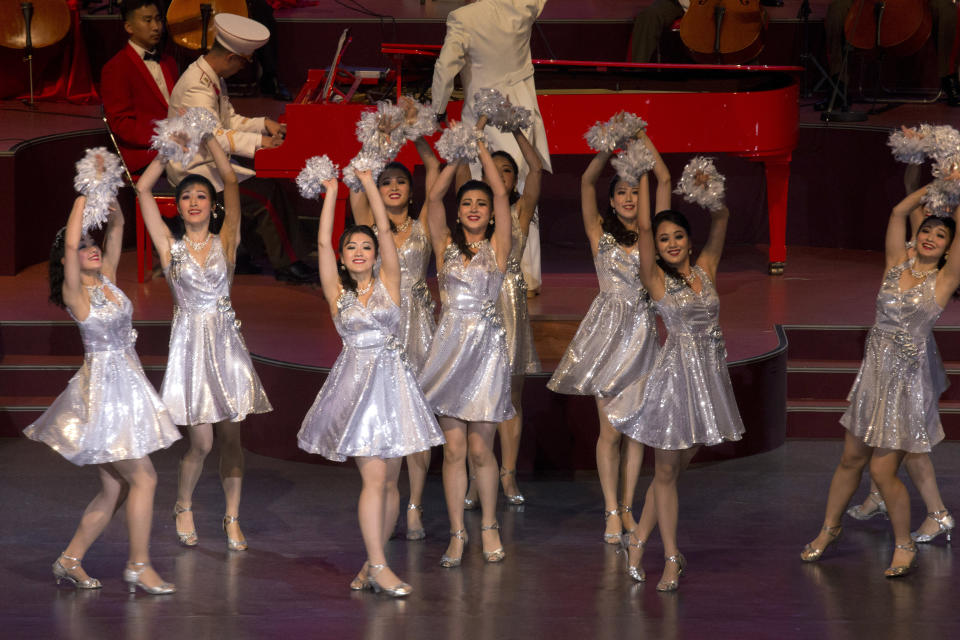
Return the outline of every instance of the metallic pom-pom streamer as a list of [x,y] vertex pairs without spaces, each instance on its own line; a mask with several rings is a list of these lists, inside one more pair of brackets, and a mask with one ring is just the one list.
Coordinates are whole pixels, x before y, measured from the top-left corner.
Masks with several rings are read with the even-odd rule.
[[75,166],[77,171],[74,181],[74,188],[87,198],[83,213],[82,228],[83,234],[91,229],[101,227],[108,219],[111,206],[115,200],[118,189],[123,185],[123,168],[119,157],[115,154],[108,152],[105,147],[97,147],[86,150],[84,158],[77,162]]
[[410,141],[414,141],[421,137],[426,137],[436,132],[438,128],[437,124],[436,115],[432,107],[431,103],[421,103],[414,101],[417,113],[415,121],[411,123],[405,122],[403,126],[404,137]]
[[948,125],[940,125],[936,126],[923,126],[919,129],[925,133],[924,138],[928,147],[928,156],[937,164],[946,165],[950,164],[952,158],[960,157],[960,132]]
[[919,165],[924,163],[927,157],[929,141],[922,136],[916,128],[908,130],[910,133],[900,130],[893,131],[889,136],[887,144],[892,150],[893,155],[896,160],[908,164],[914,164]]
[[682,194],[685,201],[697,204],[712,211],[718,211],[723,207],[725,191],[725,177],[718,173],[712,158],[697,156],[690,160],[683,170],[674,193]]
[[338,167],[332,163],[327,155],[310,157],[307,161],[306,165],[297,176],[296,183],[302,197],[309,199],[315,199],[326,190],[322,182],[338,177],[339,173]]
[[387,101],[380,101],[377,105],[377,110],[364,112],[356,125],[356,138],[361,142],[363,150],[369,154],[375,154],[383,158],[384,164],[392,160],[397,154],[405,142],[404,125],[405,117],[401,108]]
[[532,110],[518,105],[512,105],[506,97],[501,94],[497,89],[485,88],[477,91],[474,95],[474,112],[479,116],[487,116],[487,123],[504,132],[512,132],[531,127],[532,122]]
[[463,162],[469,163],[478,160],[478,149],[477,145],[478,135],[474,127],[462,122],[453,121],[449,124],[435,145],[436,152],[448,163]]
[[361,171],[370,170],[375,181],[377,179],[387,162],[383,157],[377,154],[361,150],[342,171],[342,181],[352,190],[359,193],[363,191],[363,186],[356,172]]
[[921,199],[922,203],[928,212],[932,215],[940,217],[948,217],[952,216],[953,212],[960,202],[960,192],[957,187],[957,180],[948,180],[940,178],[935,180],[928,186]]
[[616,170],[621,179],[632,185],[636,185],[643,174],[651,170],[655,163],[655,158],[652,152],[642,141],[632,140],[615,158],[611,160],[611,164]]
[[584,136],[590,148],[598,152],[612,152],[646,128],[647,123],[635,114],[626,112],[619,112],[606,122],[597,122],[588,130]]
[[[221,125],[214,114],[202,107],[191,107],[181,116],[155,121],[154,135],[151,139],[151,148],[156,149],[161,156],[185,167],[189,165],[198,153],[205,137],[214,133]],[[184,140],[178,140],[181,136]],[[185,147],[182,142],[186,143]]]

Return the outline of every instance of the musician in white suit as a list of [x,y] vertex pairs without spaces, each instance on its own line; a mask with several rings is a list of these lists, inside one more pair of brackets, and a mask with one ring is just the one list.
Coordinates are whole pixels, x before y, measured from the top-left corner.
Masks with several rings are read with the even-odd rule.
[[[447,30],[442,49],[435,66],[432,88],[432,102],[438,114],[446,111],[456,75],[460,74],[465,96],[463,119],[475,120],[473,100],[476,91],[483,88],[496,88],[514,104],[531,109],[534,116],[532,128],[524,133],[541,157],[544,171],[552,171],[544,125],[538,108],[530,50],[530,38],[534,23],[541,13],[547,0],[477,0],[449,13],[447,20]],[[538,292],[540,285],[539,232],[535,215],[523,259],[524,276],[530,290]],[[508,152],[520,166],[518,187],[521,192],[528,169],[513,135],[489,128],[485,131],[491,148]],[[478,163],[471,171],[479,178],[480,168]]]

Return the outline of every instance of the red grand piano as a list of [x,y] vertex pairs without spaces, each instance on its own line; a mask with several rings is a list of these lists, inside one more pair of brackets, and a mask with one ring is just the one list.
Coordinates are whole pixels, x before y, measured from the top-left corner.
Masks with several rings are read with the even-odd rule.
[[[551,154],[592,154],[582,135],[596,121],[622,110],[634,112],[652,124],[648,134],[662,153],[725,153],[765,163],[769,228],[769,273],[783,273],[786,256],[785,238],[789,165],[798,134],[798,89],[795,77],[802,67],[658,64],[579,61],[534,60],[539,105],[545,125]],[[257,152],[255,162],[258,176],[294,179],[310,156],[325,154],[344,167],[360,148],[354,134],[354,125],[368,105],[336,103],[294,104],[286,105],[287,139],[279,148]],[[394,57],[395,67],[389,80],[396,82],[396,91],[399,95],[404,80],[419,75],[427,83],[440,45],[383,44],[382,51]],[[420,160],[408,144],[398,159],[411,167]],[[324,72],[313,71],[300,97],[305,100]],[[450,102],[448,114],[451,119],[459,119],[462,102]]]

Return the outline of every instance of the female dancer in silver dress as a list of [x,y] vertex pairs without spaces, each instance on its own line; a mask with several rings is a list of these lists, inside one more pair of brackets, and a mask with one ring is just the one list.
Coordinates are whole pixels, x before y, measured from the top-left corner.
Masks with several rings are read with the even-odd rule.
[[[497,307],[503,318],[511,369],[511,399],[517,416],[498,424],[501,452],[500,481],[507,503],[520,506],[525,500],[517,485],[516,468],[522,430],[522,398],[525,375],[541,372],[540,360],[536,352],[527,304],[527,286],[521,266],[529,230],[539,200],[542,170],[542,160],[520,129],[513,133],[529,170],[525,180],[522,194],[518,192],[519,167],[513,157],[505,151],[496,151],[491,155],[509,195],[513,238],[506,272]],[[476,483],[472,482],[464,502],[466,509],[475,508],[478,499]],[[469,177],[469,168],[465,165],[457,172],[458,189]],[[471,469],[471,480],[475,476]]]
[[[426,274],[431,252],[425,202],[416,219],[411,216],[412,198],[412,174],[403,164],[392,162],[386,166],[377,179],[380,195],[386,207],[391,231],[399,254],[401,274],[401,322],[398,334],[411,364],[416,372],[420,372],[433,337],[435,326],[434,312],[435,304],[426,283]],[[406,539],[411,540],[422,540],[426,535],[422,522],[422,497],[432,452],[428,449],[406,457],[411,496],[406,509]],[[350,191],[350,203],[356,225],[373,225],[375,231],[379,234],[379,225],[375,225],[366,194]],[[426,191],[431,187],[439,170],[439,163],[428,142],[420,136],[414,143],[426,169]]]
[[246,415],[273,410],[250,360],[229,296],[240,233],[240,204],[237,178],[225,153],[211,137],[205,143],[213,157],[224,184],[224,219],[220,235],[210,231],[216,193],[208,180],[196,174],[187,175],[177,186],[177,206],[186,231],[182,237],[174,237],[162,219],[151,190],[164,169],[165,161],[159,156],[150,164],[136,185],[142,214],[175,301],[168,360],[161,393],[175,423],[189,426],[190,446],[181,461],[174,515],[178,537],[182,545],[195,546],[198,541],[192,513],[192,496],[206,457],[213,445],[214,423],[220,450],[220,475],[226,501],[223,523],[228,549],[240,551],[248,547],[238,522],[243,472],[243,454],[241,444],[241,424]]
[[[658,350],[657,330],[649,297],[638,277],[639,257],[637,252],[638,214],[641,204],[640,189],[614,176],[609,186],[609,207],[602,217],[597,206],[595,183],[612,154],[603,151],[594,157],[583,174],[581,184],[581,204],[584,227],[594,258],[600,289],[547,386],[557,393],[595,396],[600,426],[596,449],[597,468],[604,500],[605,543],[620,544],[622,530],[632,531],[636,525],[632,516],[632,505],[642,459],[642,447],[632,440],[625,441],[621,456],[621,434],[610,425],[605,410],[608,402],[652,366]],[[669,171],[657,153],[654,172],[657,182],[655,201],[658,210],[669,207],[671,188]],[[618,503],[618,482],[620,486],[620,499]]]
[[[488,562],[497,562],[505,558],[496,518],[497,466],[492,447],[496,424],[515,416],[510,400],[509,360],[502,321],[496,307],[511,245],[511,225],[508,195],[483,141],[478,142],[481,162],[491,184],[469,180],[457,193],[458,223],[452,232],[447,226],[442,198],[452,182],[457,166],[451,163],[442,170],[429,195],[428,210],[431,237],[443,298],[443,312],[420,379],[425,394],[438,417],[445,436],[443,480],[452,536],[440,564],[445,567],[460,566],[466,539],[463,515],[467,476],[464,462],[468,451],[476,472],[482,512],[481,532],[483,555]],[[477,129],[482,130],[486,118],[480,118]]]
[[916,545],[911,539],[909,527],[909,495],[896,473],[906,453],[928,453],[944,436],[937,409],[938,398],[944,387],[931,362],[930,336],[934,325],[960,283],[960,261],[955,222],[960,210],[955,211],[953,220],[928,216],[919,227],[913,250],[904,246],[908,217],[921,203],[926,187],[909,195],[892,210],[886,231],[886,273],[877,298],[875,322],[868,335],[864,359],[848,398],[850,405],[840,421],[846,429],[843,455],[831,481],[822,528],[818,536],[805,547],[800,558],[808,562],[819,560],[826,548],[840,536],[842,512],[858,486],[863,468],[869,463],[870,473],[884,501],[894,534],[895,549],[885,577],[906,576],[916,565]]
[[[398,578],[386,564],[384,549],[397,516],[399,494],[397,484],[403,457],[443,443],[442,434],[418,384],[412,363],[407,360],[399,332],[401,321],[401,267],[392,233],[380,233],[379,275],[373,270],[378,258],[377,236],[369,226],[356,226],[346,229],[340,239],[340,265],[335,255],[331,237],[338,184],[336,178],[325,181],[326,194],[318,233],[319,268],[323,291],[344,347],[306,416],[297,438],[300,448],[335,461],[355,457],[363,482],[358,508],[360,526],[368,559],[350,588],[356,590],[371,588],[394,597],[407,596],[413,589]],[[389,227],[389,219],[370,171],[356,173],[366,191],[373,217],[381,229]]]
[[132,304],[114,283],[122,246],[123,220],[118,206],[109,214],[103,252],[88,235],[80,236],[85,198],[76,199],[65,229],[58,233],[50,255],[50,301],[65,309],[80,329],[85,351],[84,364],[65,389],[39,419],[25,429],[26,437],[45,443],[75,465],[97,464],[102,488],[86,509],[71,541],[52,566],[57,583],[65,579],[79,589],[100,589],[100,581],[87,575],[80,563],[85,553],[107,525],[126,495],[126,522],[129,538],[129,555],[123,578],[132,593],[138,587],[151,594],[173,593],[176,587],[163,581],[150,564],[149,545],[157,474],[147,454],[169,446],[181,436],[150,382],[146,378],[134,348],[136,332],[131,325]]
[[718,320],[719,300],[715,284],[718,264],[722,253],[729,214],[725,205],[713,212],[707,242],[694,263],[689,222],[681,213],[671,210],[660,211],[651,221],[646,203],[647,177],[642,176],[638,250],[640,278],[669,334],[648,374],[633,382],[606,406],[609,420],[619,432],[655,450],[655,471],[636,530],[623,537],[628,553],[628,572],[636,581],[645,581],[645,574],[639,567],[644,546],[654,527],[659,526],[666,562],[657,591],[676,591],[686,561],[678,549],[676,536],[678,513],[677,478],[701,446],[739,440],[744,429],[736,404],[726,363],[726,351]]

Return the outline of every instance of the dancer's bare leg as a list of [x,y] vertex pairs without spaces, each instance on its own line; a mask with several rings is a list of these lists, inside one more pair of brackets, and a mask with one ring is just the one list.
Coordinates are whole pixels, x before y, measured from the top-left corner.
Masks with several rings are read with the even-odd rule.
[[[396,485],[402,462],[402,458],[383,459],[371,457],[357,457],[356,462],[361,474],[363,483],[358,503],[358,519],[367,554],[367,560],[370,565],[387,565],[384,547],[384,531],[391,529],[393,520],[387,521],[387,493],[398,491]],[[401,581],[388,565],[376,574],[376,580],[381,586],[389,589],[398,585]]]
[[[937,483],[935,471],[928,453],[906,453],[903,463],[911,480],[916,487],[924,502],[927,514],[946,511]],[[939,523],[930,517],[926,517],[917,531],[921,534],[933,534],[939,532]]]
[[157,482],[156,472],[148,456],[139,459],[114,462],[112,466],[129,486],[125,512],[129,539],[128,569],[143,570],[139,575],[139,581],[148,587],[158,587],[164,582],[150,564],[149,545],[152,523],[154,500]]
[[[184,509],[192,509],[192,497],[197,483],[202,473],[204,462],[213,445],[213,428],[211,424],[205,423],[187,428],[189,439],[189,446],[180,463],[177,496],[177,504]],[[181,532],[190,532],[196,530],[192,511],[183,511],[176,516],[176,531]]]
[[643,456],[643,445],[631,437],[622,438],[620,473],[619,481],[621,494],[620,507],[620,517],[624,531],[629,532],[634,531],[637,525],[632,512],[635,492],[641,468]]
[[[485,422],[469,422],[467,436],[468,453],[476,473],[476,481],[481,507],[481,527],[489,527],[497,522],[496,508],[498,493],[497,489],[499,470],[493,451],[493,442],[497,427],[495,423]],[[492,552],[502,547],[498,529],[482,530],[482,545],[485,552]]]
[[[466,466],[467,450],[467,424],[455,418],[442,416],[437,419],[445,437],[442,473],[444,493],[446,501],[451,533],[464,530],[463,505],[467,482]],[[451,558],[462,558],[464,541],[456,537],[451,537],[444,555]],[[462,534],[466,538],[466,533]]]
[[416,505],[422,509],[410,509],[406,510],[407,532],[423,530],[422,517],[423,494],[431,457],[431,449],[406,456],[407,469],[410,488],[409,505]]
[[[241,439],[242,422],[221,422],[216,424],[220,458],[219,471],[225,498],[225,516],[239,518],[239,508],[241,499],[244,468],[244,457]],[[246,542],[237,519],[233,521],[226,525],[226,534],[228,538],[242,542]]]
[[516,413],[515,418],[499,423],[498,428],[500,441],[501,459],[500,481],[505,497],[521,495],[516,478],[516,471],[522,431],[522,400],[525,375],[513,375],[511,382],[511,397]]
[[842,514],[859,485],[863,469],[869,461],[874,450],[845,430],[844,447],[840,462],[833,475],[830,485],[822,528],[817,536],[808,546],[813,549],[824,549],[835,539],[840,527]]
[[85,553],[107,526],[121,501],[125,488],[125,484],[121,476],[109,465],[102,465],[98,467],[101,484],[101,489],[87,506],[83,513],[79,524],[72,538],[59,559],[62,565],[71,576],[82,582],[90,577],[80,565]]
[[[876,449],[870,461],[870,472],[872,480],[876,483],[886,504],[896,544],[909,547],[913,545],[910,535],[910,500],[906,487],[896,474],[906,452],[886,449]],[[905,549],[895,548],[890,567],[907,566],[917,553]]]
[[[596,459],[599,478],[604,501],[604,513],[618,512],[618,505],[617,486],[620,473],[620,444],[621,434],[610,425],[604,410],[608,400],[597,396],[596,400],[600,427],[596,448]],[[611,543],[617,543],[622,529],[620,517],[605,517],[605,540]]]

